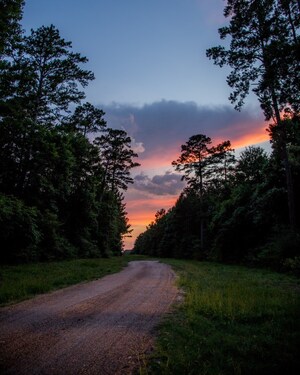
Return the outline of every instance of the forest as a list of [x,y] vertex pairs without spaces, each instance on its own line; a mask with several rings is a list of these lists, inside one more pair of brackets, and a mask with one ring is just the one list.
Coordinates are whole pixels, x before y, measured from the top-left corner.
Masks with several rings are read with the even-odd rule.
[[[71,42],[64,40],[55,26],[42,26],[26,34],[21,28],[24,0],[1,0],[0,5],[0,241],[1,245],[0,262],[4,264],[79,258],[107,257],[121,254],[124,236],[130,233],[123,192],[133,181],[129,171],[140,164],[135,161],[138,155],[131,149],[131,139],[125,131],[108,127],[102,110],[85,101],[85,88],[95,77],[91,71],[84,69],[87,58],[72,50]],[[223,13],[230,23],[219,30],[221,40],[230,39],[226,46],[212,47],[206,51],[207,57],[220,67],[229,66],[231,71],[226,80],[232,91],[229,98],[237,110],[241,110],[250,91],[256,95],[265,118],[273,152],[267,154],[261,147],[249,146],[237,157],[228,139],[215,145],[208,134],[193,134],[182,146],[178,157],[172,164],[187,184],[174,206],[166,212],[163,208],[157,212],[153,221],[135,242],[134,253],[154,256],[245,263],[300,273],[300,199],[300,68],[299,64],[300,48],[300,5],[298,0],[284,0],[244,1],[228,0]]]
[[130,170],[139,165],[135,160],[137,154],[131,149],[131,139],[124,130],[112,129],[107,126],[102,110],[85,101],[84,89],[94,78],[94,73],[84,69],[87,58],[73,51],[71,42],[64,40],[55,26],[42,26],[26,35],[20,25],[24,4],[23,0],[1,0],[0,5],[0,240],[1,246],[0,263],[6,264],[79,258],[106,257],[121,254],[124,236],[130,232],[124,201],[123,192],[132,181]]
[[[218,29],[222,44],[206,50],[207,62],[228,70],[227,83],[231,92],[229,100],[237,111],[242,111],[248,98],[257,100],[259,105],[252,105],[254,120],[263,114],[270,143],[268,151],[257,144],[234,151],[234,139],[227,139],[237,123],[211,125],[213,137],[199,122],[199,129],[183,136],[172,121],[172,130],[180,140],[177,154],[145,145],[151,162],[164,153],[180,180],[181,192],[174,206],[167,210],[160,206],[169,199],[155,199],[156,195],[141,187],[134,192],[134,203],[148,209],[146,197],[154,200],[153,220],[137,238],[130,255],[124,254],[124,239],[132,233],[126,211],[125,192],[134,181],[131,171],[140,166],[136,149],[142,154],[142,135],[128,127],[131,133],[140,137],[136,143],[125,131],[107,123],[104,111],[88,101],[87,87],[95,78],[86,57],[75,51],[54,25],[22,31],[23,14],[26,0],[0,0],[0,350],[0,373],[29,374],[178,374],[268,375],[299,374],[300,318],[299,281],[300,269],[300,0],[223,0],[226,25]],[[118,49],[124,75],[129,78],[121,42],[134,33],[143,34],[141,39],[134,39],[135,48],[148,48],[147,39],[140,29],[141,22],[131,26],[127,16],[131,13],[144,22],[140,9],[150,21],[150,31],[159,24],[157,13],[169,36],[173,25],[165,20],[174,10],[180,18],[172,40],[179,54],[186,54],[177,42],[189,14],[201,3],[201,20],[205,26],[211,9],[215,28],[217,2],[192,2],[186,15],[179,11],[183,2],[165,1],[105,1],[75,2],[65,0],[57,2],[30,1],[41,7],[38,11],[31,9],[31,23],[48,2],[54,12],[77,7],[74,13],[61,12],[63,25],[68,16],[79,29],[80,36],[93,35],[91,46],[107,53],[92,27],[91,14],[97,18],[97,31],[106,31],[105,41]],[[149,121],[152,130],[146,133],[154,144],[158,138],[151,132],[158,124],[160,140],[166,141],[162,127],[167,121]],[[112,37],[113,26],[122,21],[117,36],[127,27],[131,32],[116,43]],[[244,133],[257,135],[257,131],[242,121],[243,132],[235,135],[239,141]],[[162,75],[161,63],[164,57],[153,54]],[[198,112],[212,115],[220,107],[217,103],[212,111]],[[187,125],[192,118],[187,111],[183,117]],[[149,91],[141,80],[137,80],[143,91]],[[89,34],[84,34],[84,27],[93,29]],[[195,80],[204,87],[207,96],[210,88]],[[145,125],[140,116],[135,123]],[[183,78],[171,73],[173,80]],[[190,67],[182,63],[184,72]],[[109,79],[120,77],[106,74]],[[151,180],[145,173],[139,176]]]
[[181,258],[241,263],[270,267],[299,274],[300,270],[300,221],[299,217],[300,205],[299,195],[300,187],[300,94],[300,66],[299,62],[300,50],[300,6],[299,1],[293,0],[238,1],[228,0],[224,10],[224,16],[228,19],[229,25],[219,29],[220,40],[229,39],[228,47],[220,46],[212,47],[206,51],[207,57],[220,67],[227,66],[232,70],[226,80],[232,91],[229,98],[237,110],[241,110],[250,91],[256,95],[264,114],[272,148],[271,154],[267,154],[261,147],[249,146],[236,157],[229,140],[215,145],[208,135],[200,134],[192,135],[181,147],[181,151],[177,159],[172,164],[186,182],[186,187],[180,195],[175,205],[167,212],[163,209],[156,212],[154,221],[148,226],[146,231],[138,236],[134,248],[134,253],[162,257]]

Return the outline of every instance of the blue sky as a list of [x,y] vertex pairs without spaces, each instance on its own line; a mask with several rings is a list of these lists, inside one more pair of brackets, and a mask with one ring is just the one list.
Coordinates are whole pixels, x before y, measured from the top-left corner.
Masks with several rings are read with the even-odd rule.
[[141,166],[133,172],[136,183],[125,193],[130,222],[134,230],[132,239],[128,239],[126,247],[130,248],[135,238],[153,218],[156,211],[162,208],[168,209],[175,201],[182,189],[180,177],[172,168],[171,163],[179,156],[181,144],[185,143],[190,136],[201,133],[211,137],[215,143],[230,139],[234,148],[255,144],[267,140],[266,125],[254,95],[250,96],[242,112],[236,112],[228,100],[230,91],[226,82],[226,76],[229,72],[228,68],[221,69],[206,58],[206,48],[220,44],[218,29],[227,23],[223,16],[225,0],[27,0],[24,10],[23,27],[28,32],[32,28],[54,24],[60,31],[62,37],[72,42],[74,51],[88,57],[89,61],[85,67],[95,73],[96,79],[86,89],[87,101],[105,110],[108,127],[125,129],[132,138],[134,148],[138,153]]
[[161,100],[194,101],[200,104],[225,104],[229,91],[224,78],[225,72],[214,66],[205,56],[205,49],[216,44],[219,40],[217,30],[224,22],[223,15],[224,0],[56,0],[26,0],[23,23],[25,30],[53,23],[60,30],[63,37],[73,42],[73,48],[89,58],[88,67],[95,73],[96,79],[87,90],[87,99],[95,104],[126,103],[138,105]]

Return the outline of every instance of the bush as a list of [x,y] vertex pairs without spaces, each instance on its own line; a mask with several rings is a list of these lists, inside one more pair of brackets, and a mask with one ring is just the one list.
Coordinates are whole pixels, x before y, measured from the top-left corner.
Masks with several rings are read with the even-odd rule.
[[63,234],[62,228],[62,224],[55,213],[50,211],[51,210],[46,210],[41,217],[41,222],[40,222],[42,234],[41,246],[42,252],[39,260],[44,261],[49,261],[67,259],[71,259],[77,256],[77,250],[68,240]]
[[41,234],[37,224],[39,213],[36,208],[26,206],[23,202],[15,198],[3,195],[0,195],[0,241],[1,245],[0,262],[1,264],[10,263],[15,263],[28,262],[37,260],[39,256],[38,252],[38,248],[41,238]]
[[270,266],[278,270],[284,270],[296,272],[297,268],[300,270],[299,260],[300,250],[300,235],[288,229],[279,229],[277,233],[273,235],[266,245],[259,248],[254,253],[251,259],[254,263],[264,266]]
[[288,258],[283,261],[283,266],[285,270],[295,275],[296,276],[300,276],[300,256],[299,256],[292,258]]

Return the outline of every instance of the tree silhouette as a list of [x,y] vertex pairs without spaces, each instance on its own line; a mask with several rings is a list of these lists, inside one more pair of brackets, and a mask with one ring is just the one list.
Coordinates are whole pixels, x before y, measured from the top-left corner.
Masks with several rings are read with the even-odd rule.
[[94,133],[103,131],[106,126],[106,121],[102,118],[105,114],[103,110],[97,108],[90,103],[87,102],[77,107],[74,112],[65,122],[66,126],[71,129],[75,131],[79,131],[85,136],[90,133]]
[[[80,257],[95,257],[121,254],[123,236],[130,231],[123,196],[119,190],[127,188],[127,184],[133,182],[130,176],[130,168],[139,165],[131,160],[137,156],[130,148],[130,139],[124,131],[107,130],[103,111],[88,103],[80,104],[85,97],[84,88],[94,77],[91,72],[81,67],[88,59],[72,51],[70,42],[66,42],[53,25],[32,30],[30,36],[22,36],[18,22],[21,16],[23,1],[1,0],[0,28],[3,32],[0,37],[0,220],[1,224],[0,237],[1,247],[0,262],[28,262]],[[89,135],[96,132],[101,134],[98,146],[89,139]],[[78,105],[72,114],[74,104]]]
[[13,47],[13,45],[17,40],[21,33],[20,28],[19,22],[22,17],[22,11],[24,4],[24,0],[1,0],[0,5],[0,59],[2,55],[9,54]]
[[[267,120],[273,119],[279,127],[282,121],[281,112],[299,114],[300,106],[300,92],[299,33],[300,22],[299,1],[295,0],[278,1],[274,0],[228,0],[224,13],[225,17],[230,17],[229,25],[218,30],[221,38],[231,37],[230,49],[220,46],[207,49],[207,56],[220,66],[228,65],[233,69],[227,78],[228,84],[233,90],[230,96],[231,102],[236,104],[235,108],[240,110],[252,86],[254,91],[258,98]],[[296,226],[294,195],[293,182],[286,144],[285,128],[281,126],[282,132],[281,139],[281,156],[285,167],[287,184],[290,222],[292,229]]]
[[172,162],[172,165],[175,167],[176,171],[185,172],[183,177],[192,188],[200,193],[200,197],[202,197],[204,192],[204,188],[205,178],[209,172],[207,171],[207,167],[209,163],[209,157],[211,154],[211,149],[209,146],[211,143],[211,139],[203,134],[199,134],[191,137],[189,139],[185,144],[181,146],[181,154],[177,160]]
[[199,196],[201,205],[201,215],[200,232],[201,246],[203,249],[204,243],[204,225],[207,217],[207,213],[203,203],[204,196],[208,189],[213,186],[214,188],[219,187],[220,181],[227,182],[229,175],[232,171],[232,165],[234,164],[235,160],[231,147],[230,141],[226,141],[216,146],[210,146],[212,142],[210,138],[202,134],[191,136],[185,144],[181,146],[181,154],[177,160],[172,162],[172,164],[178,172],[184,172],[183,179],[187,181],[188,188]]
[[237,164],[237,172],[238,178],[251,182],[255,184],[260,183],[264,180],[265,174],[265,169],[268,163],[268,157],[265,151],[260,147],[248,146],[241,154],[239,160]]
[[99,157],[98,165],[100,166],[101,181],[101,186],[100,190],[102,195],[106,186],[109,187],[112,192],[116,191],[119,189],[126,190],[129,183],[133,183],[133,179],[130,175],[130,170],[140,165],[132,160],[138,156],[130,147],[131,139],[125,131],[116,129],[107,129],[106,133],[95,139],[94,144],[98,149]]
[[71,42],[66,42],[60,35],[58,30],[52,25],[48,27],[42,26],[36,30],[32,30],[30,35],[23,37],[22,41],[13,52],[13,61],[9,69],[2,73],[2,81],[12,83],[6,85],[6,91],[7,103],[15,107],[18,114],[23,108],[23,116],[41,124],[49,125],[60,119],[68,111],[70,103],[79,103],[85,96],[84,92],[80,90],[80,86],[85,87],[90,80],[94,79],[94,75],[89,71],[82,69],[81,64],[87,63],[87,58],[71,51]]

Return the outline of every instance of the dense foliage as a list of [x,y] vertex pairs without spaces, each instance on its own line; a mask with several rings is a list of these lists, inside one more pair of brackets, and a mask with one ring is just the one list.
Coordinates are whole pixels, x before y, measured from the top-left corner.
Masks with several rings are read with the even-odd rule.
[[223,15],[229,19],[229,25],[219,29],[220,39],[231,38],[228,47],[220,46],[207,49],[207,56],[220,66],[227,65],[232,69],[226,81],[233,90],[229,98],[239,111],[251,88],[257,96],[266,119],[272,122],[268,128],[273,150],[269,156],[260,147],[248,147],[240,156],[239,160],[235,160],[228,140],[215,147],[210,147],[211,139],[201,134],[192,136],[182,148],[180,157],[173,164],[177,170],[183,172],[187,185],[174,207],[166,213],[156,215],[155,221],[138,237],[134,247],[135,252],[159,256],[165,256],[204,259],[215,259],[223,261],[245,261],[300,271],[299,196],[300,186],[300,120],[299,113],[300,103],[299,88],[300,4],[298,0],[227,0]]
[[147,372],[151,374],[178,375],[220,374],[225,375],[263,375],[267,374],[278,375],[286,374],[297,375],[300,369],[299,350],[300,336],[299,301],[299,280],[293,277],[268,271],[234,265],[217,264],[212,262],[203,262],[169,259],[165,261],[175,269],[178,275],[177,283],[185,292],[184,302],[161,325],[155,348],[148,362]]
[[230,38],[230,45],[228,49],[223,46],[214,47],[207,50],[207,56],[214,60],[215,64],[221,66],[227,65],[232,69],[226,81],[233,90],[229,97],[232,103],[236,104],[235,108],[240,110],[251,88],[258,98],[266,120],[272,119],[280,130],[277,134],[277,142],[280,150],[286,176],[290,226],[295,230],[296,222],[295,189],[287,147],[287,130],[283,118],[289,118],[300,113],[300,62],[299,58],[300,52],[300,0],[228,0],[224,10],[224,16],[230,19],[229,25],[218,29],[221,39]]
[[[178,199],[174,207],[167,212],[163,210],[158,211],[155,216],[155,221],[148,226],[146,231],[137,238],[134,249],[135,253],[164,257],[187,258],[217,260],[229,262],[238,262],[247,261],[257,264],[270,265],[283,268],[299,268],[300,245],[299,226],[298,221],[296,231],[290,229],[285,178],[285,174],[275,147],[270,156],[261,147],[248,147],[241,153],[239,158],[234,162],[232,150],[224,151],[226,156],[223,160],[230,160],[230,172],[225,173],[225,164],[219,163],[217,148],[211,148],[205,160],[201,162],[202,168],[202,187],[193,183],[199,175],[199,169],[194,172],[194,176],[189,175],[187,186]],[[300,123],[296,118],[289,126],[298,133],[298,139],[290,145],[289,152],[292,164],[292,171],[295,184],[300,190]],[[300,201],[297,200],[297,213],[300,209]],[[208,139],[204,135],[199,135],[198,139]],[[182,147],[186,151],[186,144]]]
[[132,181],[129,170],[139,164],[132,162],[137,155],[131,150],[130,139],[124,131],[107,128],[103,111],[83,101],[85,97],[84,88],[94,77],[93,73],[83,68],[88,59],[72,51],[71,43],[64,40],[54,26],[43,26],[24,36],[19,25],[22,13],[23,1],[1,0],[0,26],[1,30],[0,51],[0,240],[1,246],[0,263],[9,263],[81,257],[101,257],[122,253],[122,238],[129,230],[122,193]]

